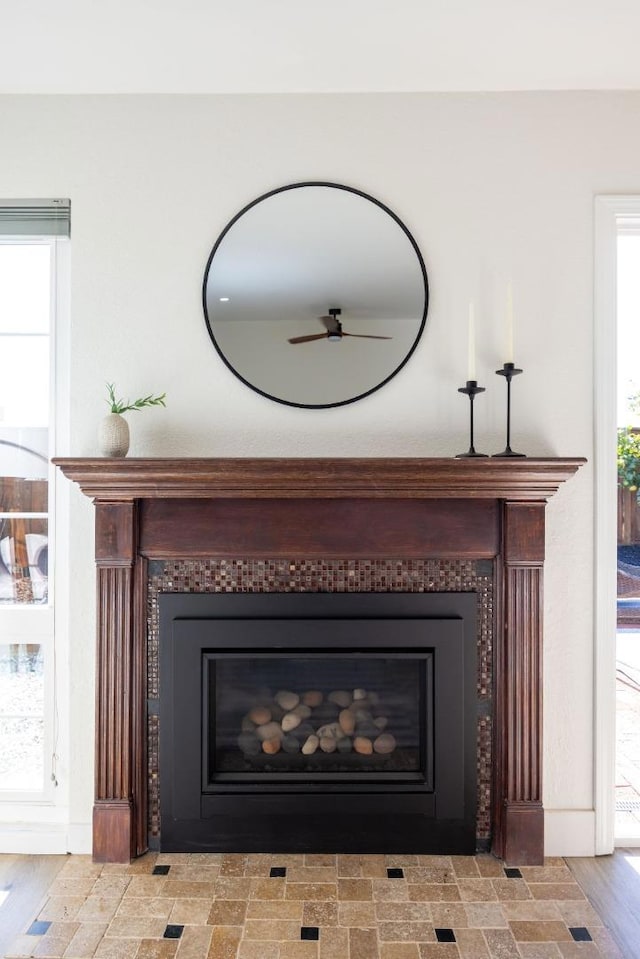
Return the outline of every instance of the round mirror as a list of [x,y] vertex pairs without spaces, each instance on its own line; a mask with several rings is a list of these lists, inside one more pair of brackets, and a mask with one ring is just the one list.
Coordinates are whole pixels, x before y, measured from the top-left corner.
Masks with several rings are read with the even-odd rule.
[[248,386],[279,403],[308,408],[325,408],[353,402],[380,388],[403,367],[415,348],[425,325],[428,305],[428,283],[423,259],[413,237],[394,213],[377,200],[357,190],[333,183],[310,182],[289,185],[265,194],[242,209],[223,230],[210,255],[204,276],[203,299],[207,326],[213,342],[225,364]]

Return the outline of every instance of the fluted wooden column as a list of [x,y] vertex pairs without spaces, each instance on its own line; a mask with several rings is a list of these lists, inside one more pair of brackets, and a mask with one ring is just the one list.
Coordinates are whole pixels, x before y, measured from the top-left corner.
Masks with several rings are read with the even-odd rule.
[[503,509],[503,566],[501,615],[498,620],[496,674],[498,678],[496,690],[496,727],[497,731],[495,835],[497,847],[495,851],[509,864],[542,864],[544,853],[544,815],[542,801],[542,582],[544,555],[544,503],[506,502]]
[[137,504],[133,501],[116,503],[96,502],[97,620],[95,783],[95,800],[93,816],[93,859],[98,862],[125,862],[136,855],[138,844],[134,804],[136,769],[139,765],[138,716],[140,704],[133,701],[139,697],[139,655],[136,649],[136,604],[134,600],[134,575],[137,547]]

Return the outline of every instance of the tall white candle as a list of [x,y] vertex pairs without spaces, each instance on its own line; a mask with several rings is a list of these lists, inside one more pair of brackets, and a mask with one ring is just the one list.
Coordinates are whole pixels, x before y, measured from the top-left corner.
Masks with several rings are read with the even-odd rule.
[[476,379],[476,361],[475,338],[475,313],[473,300],[469,302],[468,331],[468,374],[467,379],[471,381]]
[[507,288],[506,324],[506,357],[504,362],[509,363],[514,363],[514,355],[513,304],[513,294],[511,281],[509,282]]

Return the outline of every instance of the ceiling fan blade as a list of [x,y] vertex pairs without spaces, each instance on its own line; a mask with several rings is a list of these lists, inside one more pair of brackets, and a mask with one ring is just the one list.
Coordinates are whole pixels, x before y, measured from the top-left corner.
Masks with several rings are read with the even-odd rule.
[[304,343],[327,338],[327,333],[321,333],[317,334],[305,335],[288,339],[289,344],[297,344]]
[[361,338],[388,340],[392,339],[392,337],[388,336],[371,335],[359,334],[353,334],[343,331],[342,335],[345,336]]

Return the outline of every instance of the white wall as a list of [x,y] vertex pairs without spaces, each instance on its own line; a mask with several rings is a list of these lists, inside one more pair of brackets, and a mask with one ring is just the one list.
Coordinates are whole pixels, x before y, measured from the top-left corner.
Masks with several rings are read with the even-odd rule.
[[[469,295],[477,302],[478,375],[488,391],[477,402],[476,447],[489,453],[504,447],[504,382],[493,374],[503,359],[505,286],[513,280],[516,360],[526,371],[514,384],[513,447],[533,455],[592,456],[593,194],[640,192],[640,94],[501,94],[495,95],[369,95],[178,97],[0,97],[0,195],[10,197],[69,196],[72,201],[71,441],[59,454],[95,455],[97,424],[103,413],[106,380],[129,396],[167,390],[168,408],[131,414],[132,455],[203,456],[391,455],[450,456],[468,446],[466,400],[455,391],[466,378],[466,320]],[[245,388],[221,363],[207,335],[200,300],[203,269],[218,232],[243,205],[270,188],[304,179],[332,180],[357,187],[382,200],[403,219],[423,251],[432,288],[425,336],[407,367],[382,390],[355,405],[328,411],[300,411],[273,403]],[[545,806],[576,827],[572,849],[592,850],[592,741],[593,474],[589,464],[550,502],[545,604]],[[74,489],[71,494],[71,740],[62,763],[70,778],[70,821],[79,836],[90,819],[92,801],[94,594],[92,505]],[[552,853],[563,853],[565,828],[553,830]]]

